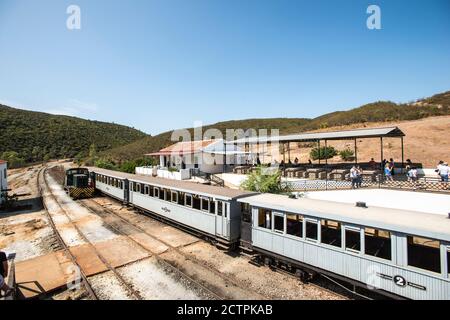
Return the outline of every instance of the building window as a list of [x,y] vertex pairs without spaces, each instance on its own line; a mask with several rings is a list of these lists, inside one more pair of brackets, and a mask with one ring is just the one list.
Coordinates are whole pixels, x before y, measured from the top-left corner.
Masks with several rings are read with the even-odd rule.
[[274,214],[274,231],[280,233],[284,233],[284,216],[278,215],[279,214]]
[[345,232],[345,247],[347,250],[354,251],[360,251],[361,245],[361,236],[360,231],[350,230],[352,229],[346,229]]
[[341,224],[338,222],[330,220],[321,220],[321,243],[334,246],[337,247],[341,247],[342,241]]
[[440,255],[440,242],[436,240],[429,239],[415,236],[408,236],[407,239],[408,247],[407,245],[408,261],[408,265],[430,271],[439,273],[441,272]]
[[209,209],[209,205],[210,203],[209,199],[205,198],[202,198],[201,200],[201,204],[202,208],[200,209],[203,211],[207,211],[208,213]]
[[221,201],[217,201],[217,214],[218,216],[222,216],[223,212],[223,202]]
[[318,240],[318,223],[316,222],[310,221],[306,221],[306,238],[312,240]]
[[272,223],[271,218],[272,220],[272,212],[273,211],[261,208],[258,211],[258,226],[263,228],[270,229],[271,229]]
[[373,256],[384,259],[391,260],[391,234],[387,231],[370,228],[365,228],[365,235],[364,239],[365,245],[365,254]]
[[192,195],[188,194],[186,194],[185,197],[185,205],[189,207],[192,207]]
[[286,217],[286,229],[287,234],[302,238],[303,236],[303,216],[295,214],[287,214]]

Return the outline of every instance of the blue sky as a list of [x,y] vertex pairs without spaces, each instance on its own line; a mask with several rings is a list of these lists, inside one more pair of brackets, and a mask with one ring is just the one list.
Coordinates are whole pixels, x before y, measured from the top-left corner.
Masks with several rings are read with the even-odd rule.
[[[126,124],[152,134],[173,129],[192,126],[194,121],[199,120],[206,124],[227,120],[261,117],[313,117],[337,110],[344,110],[378,100],[405,102],[450,89],[450,1],[384,1],[344,0],[340,1],[260,0],[169,0],[117,1],[54,0],[49,1],[0,0],[0,102],[26,109],[74,115],[79,117]],[[66,9],[71,3],[81,7],[81,30],[67,30],[66,25]],[[370,30],[366,28],[367,8],[371,3],[381,7],[382,30]]]

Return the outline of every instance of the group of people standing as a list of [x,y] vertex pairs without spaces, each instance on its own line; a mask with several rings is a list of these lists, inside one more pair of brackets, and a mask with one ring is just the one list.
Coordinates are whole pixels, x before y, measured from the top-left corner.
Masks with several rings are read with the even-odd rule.
[[438,166],[437,164],[436,172],[440,177],[442,182],[449,182],[450,168],[447,162],[441,161],[440,160]]
[[363,178],[363,171],[361,167],[359,166],[353,166],[350,171],[350,177],[352,185],[352,189],[360,188],[362,186]]

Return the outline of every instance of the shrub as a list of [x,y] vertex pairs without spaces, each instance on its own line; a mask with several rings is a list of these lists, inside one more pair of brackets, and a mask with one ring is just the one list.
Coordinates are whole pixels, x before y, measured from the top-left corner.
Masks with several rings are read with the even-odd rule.
[[275,174],[265,174],[262,167],[259,167],[251,173],[246,180],[242,182],[241,186],[244,190],[256,192],[269,193],[279,194],[282,193],[287,193],[291,191],[289,186],[281,183],[281,172],[277,170]]
[[333,147],[329,146],[327,147],[320,147],[320,149],[317,147],[312,149],[310,153],[310,155],[311,159],[316,160],[321,159],[328,159],[332,158],[337,155],[337,150]]
[[340,150],[339,154],[342,160],[346,161],[350,161],[354,159],[354,151],[350,149]]

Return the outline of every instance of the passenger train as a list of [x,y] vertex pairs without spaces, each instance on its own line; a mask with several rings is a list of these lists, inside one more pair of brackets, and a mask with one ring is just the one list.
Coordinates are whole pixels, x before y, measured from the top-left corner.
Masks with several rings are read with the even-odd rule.
[[258,256],[271,265],[281,265],[303,277],[318,273],[378,292],[394,298],[421,299],[450,299],[450,220],[447,216],[403,210],[348,204],[303,198],[295,199],[284,195],[260,194],[231,189],[147,176],[140,176],[96,168],[90,168],[95,187],[100,192],[185,229],[210,238],[223,247],[232,248],[239,246],[242,250]]

